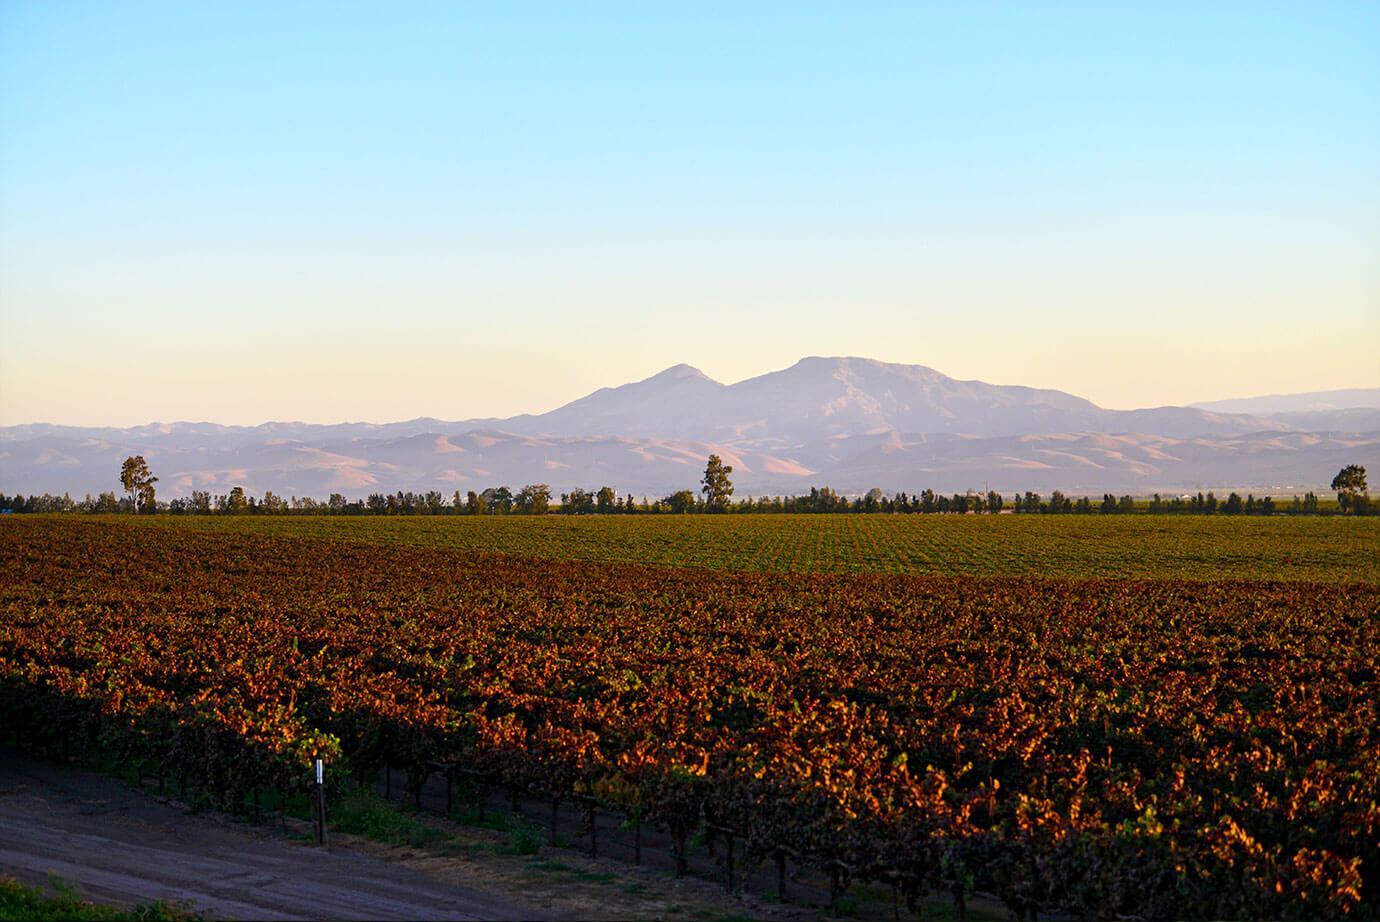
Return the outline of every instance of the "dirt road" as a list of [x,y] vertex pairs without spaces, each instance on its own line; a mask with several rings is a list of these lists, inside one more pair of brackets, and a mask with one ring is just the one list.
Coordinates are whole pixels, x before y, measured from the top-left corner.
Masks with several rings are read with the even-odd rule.
[[52,873],[75,885],[83,899],[127,907],[154,900],[187,901],[218,916],[245,919],[526,919],[553,918],[547,910],[443,880],[372,855],[337,846],[326,849],[291,843],[279,832],[258,830],[204,814],[189,816],[184,809],[148,796],[101,775],[26,759],[11,750],[0,749],[0,871],[31,885],[44,885]]

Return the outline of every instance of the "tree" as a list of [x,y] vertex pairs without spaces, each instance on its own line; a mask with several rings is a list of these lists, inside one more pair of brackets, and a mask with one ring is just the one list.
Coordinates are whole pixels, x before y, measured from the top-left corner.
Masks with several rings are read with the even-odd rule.
[[876,513],[880,508],[881,502],[884,496],[883,491],[878,487],[874,487],[869,490],[863,498],[863,506],[862,511],[869,513]]
[[548,512],[551,495],[551,488],[546,484],[528,484],[522,488],[515,498],[516,509],[520,513],[530,515],[544,515]]
[[594,496],[582,489],[576,487],[570,494],[561,494],[562,513],[570,515],[593,514],[596,509]]
[[487,503],[486,499],[481,495],[472,490],[467,493],[466,510],[468,515],[481,515],[485,514]]
[[248,510],[248,501],[242,487],[236,486],[230,492],[227,498],[226,507],[229,514],[236,515],[245,514]]
[[1330,488],[1337,493],[1338,501],[1344,514],[1353,510],[1360,512],[1368,499],[1365,466],[1349,465],[1341,469],[1331,483]]
[[487,503],[489,514],[510,514],[513,506],[513,497],[510,489],[506,485],[484,491],[483,496]]
[[155,507],[155,493],[153,485],[159,478],[152,476],[142,455],[127,457],[122,466],[120,477],[122,485],[129,495],[135,511],[152,511]]
[[710,454],[702,482],[703,486],[701,492],[705,494],[707,504],[711,507],[722,509],[727,503],[734,490],[733,486],[728,476],[733,470],[733,466],[725,466],[719,456],[715,454]]
[[616,493],[610,486],[604,486],[598,492],[596,496],[596,509],[599,514],[610,514],[614,512],[616,508]]
[[696,503],[694,494],[688,490],[681,490],[661,500],[668,507],[673,514],[685,514],[693,511]]

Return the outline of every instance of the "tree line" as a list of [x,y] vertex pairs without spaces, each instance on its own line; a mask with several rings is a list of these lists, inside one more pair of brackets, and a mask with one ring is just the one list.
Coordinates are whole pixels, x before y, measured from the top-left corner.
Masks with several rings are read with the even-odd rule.
[[[808,495],[732,499],[731,466],[710,455],[699,495],[687,488],[656,499],[621,495],[608,485],[589,490],[577,488],[556,497],[548,484],[527,484],[515,493],[506,485],[480,491],[371,493],[365,499],[351,499],[334,492],[324,502],[308,497],[282,497],[268,490],[258,499],[237,485],[222,495],[194,489],[191,495],[166,502],[156,499],[153,477],[141,455],[127,459],[121,469],[121,482],[127,496],[117,497],[113,490],[75,502],[69,495],[12,496],[0,493],[0,511],[20,513],[110,513],[200,515],[577,515],[740,513],[1063,514],[1271,515],[1280,513],[1314,515],[1329,512],[1313,491],[1287,502],[1233,492],[1221,499],[1213,492],[1137,501],[1129,495],[1073,498],[1056,489],[1048,498],[1030,491],[1006,497],[996,491],[955,493],[947,496],[931,490],[887,496],[879,487],[852,499],[827,487],[812,487]],[[1365,467],[1348,464],[1330,484],[1337,494],[1336,508],[1344,514],[1377,514],[1380,509],[1368,496]]]

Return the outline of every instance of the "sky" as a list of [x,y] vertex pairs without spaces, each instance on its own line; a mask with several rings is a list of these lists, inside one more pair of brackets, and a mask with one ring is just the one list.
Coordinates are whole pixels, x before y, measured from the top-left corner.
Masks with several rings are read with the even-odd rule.
[[165,3],[8,0],[0,5],[0,424],[130,425],[181,420],[225,422],[457,419],[547,411],[598,388],[640,379],[684,361],[726,384],[788,366],[806,355],[852,355],[931,367],[957,378],[1058,388],[1117,409],[1380,384],[1380,3],[1119,3]]

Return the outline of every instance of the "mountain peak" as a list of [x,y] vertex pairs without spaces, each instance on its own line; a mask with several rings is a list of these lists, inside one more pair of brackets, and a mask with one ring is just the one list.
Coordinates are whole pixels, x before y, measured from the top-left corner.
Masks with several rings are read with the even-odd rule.
[[650,381],[667,381],[679,379],[695,379],[712,380],[697,368],[685,363],[681,363],[672,366],[645,380]]
[[927,366],[920,365],[891,363],[859,356],[811,356],[800,359],[788,370],[803,373],[819,372],[835,375],[840,373],[854,375],[865,372],[897,374],[913,381],[953,381],[949,377]]

